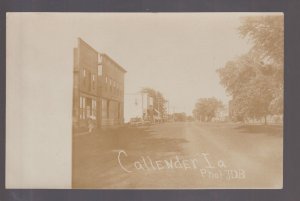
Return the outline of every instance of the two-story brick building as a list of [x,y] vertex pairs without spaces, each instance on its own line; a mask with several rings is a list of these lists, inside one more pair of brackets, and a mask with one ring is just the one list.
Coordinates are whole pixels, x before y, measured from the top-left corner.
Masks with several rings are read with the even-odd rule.
[[101,127],[116,126],[124,123],[124,75],[127,71],[107,55],[100,53],[80,38],[78,40],[78,46],[74,50],[74,70],[73,93],[73,128],[75,131],[82,131],[87,129],[89,119],[93,120],[95,126],[99,128]]

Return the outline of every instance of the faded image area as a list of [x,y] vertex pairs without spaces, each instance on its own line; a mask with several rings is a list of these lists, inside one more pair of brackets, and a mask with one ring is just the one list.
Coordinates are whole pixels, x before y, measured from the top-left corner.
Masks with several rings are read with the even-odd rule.
[[92,23],[98,28],[86,26],[97,32],[78,39],[74,49],[73,136],[73,151],[72,188],[79,188],[166,189],[207,188],[282,188],[283,138],[283,13],[251,13],[160,14],[114,14],[94,16]]

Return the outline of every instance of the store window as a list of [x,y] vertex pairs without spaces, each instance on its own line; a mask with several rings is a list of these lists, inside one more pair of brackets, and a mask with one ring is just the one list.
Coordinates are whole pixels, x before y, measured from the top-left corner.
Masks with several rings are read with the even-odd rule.
[[82,116],[82,97],[80,95],[80,113],[79,111],[80,115],[80,119],[84,118]]
[[103,119],[106,119],[108,117],[107,112],[107,100],[103,99],[102,100],[102,107],[101,114]]
[[97,112],[96,108],[97,110],[96,105],[96,100],[93,99],[92,102],[92,115],[95,120],[96,118],[96,110]]
[[81,97],[80,95],[80,119],[85,119],[86,114],[85,116],[86,113],[85,110],[86,107],[85,106],[85,97]]

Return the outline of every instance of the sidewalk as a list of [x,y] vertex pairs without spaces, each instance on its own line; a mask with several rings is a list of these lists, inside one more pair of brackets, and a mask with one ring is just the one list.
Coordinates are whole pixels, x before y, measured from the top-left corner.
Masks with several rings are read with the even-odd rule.
[[95,129],[91,132],[90,133],[87,129],[85,130],[78,131],[73,132],[73,135],[74,137],[79,136],[91,134],[90,135],[96,134],[96,135],[100,134],[104,134],[109,133],[112,131],[115,131],[123,128],[124,129],[128,128],[128,127],[123,125],[121,126],[114,126],[101,128],[97,128]]

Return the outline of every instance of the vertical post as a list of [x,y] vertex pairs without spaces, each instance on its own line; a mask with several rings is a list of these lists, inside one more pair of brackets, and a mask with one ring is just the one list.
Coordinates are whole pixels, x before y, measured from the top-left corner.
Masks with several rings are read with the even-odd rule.
[[143,92],[141,92],[141,95],[142,101],[141,105],[142,109],[141,107],[142,111],[142,120],[144,120],[144,116],[143,105],[144,105],[143,102]]
[[169,110],[170,110],[169,105],[169,101],[168,99],[168,115],[170,115],[170,111]]
[[174,122],[175,120],[175,107],[173,107],[173,116],[172,114],[173,117]]

